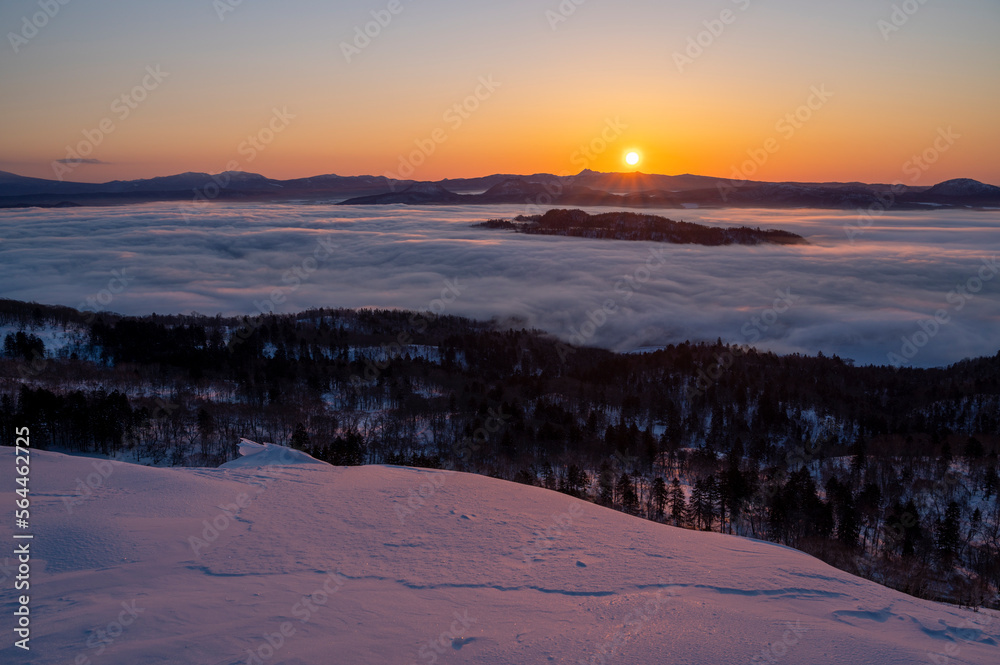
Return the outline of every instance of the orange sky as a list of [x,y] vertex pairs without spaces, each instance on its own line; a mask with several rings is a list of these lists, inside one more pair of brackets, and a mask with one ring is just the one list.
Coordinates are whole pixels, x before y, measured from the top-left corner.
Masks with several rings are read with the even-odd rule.
[[[0,169],[27,175],[54,178],[53,161],[79,155],[99,163],[70,165],[63,177],[84,182],[149,177],[187,171],[219,172],[233,166],[279,179],[319,174],[401,174],[422,180],[506,173],[628,171],[622,156],[633,148],[643,156],[636,168],[651,173],[687,173],[772,180],[932,183],[963,176],[1000,184],[1000,126],[995,120],[1000,101],[1000,5],[989,0],[921,4],[913,16],[893,17],[892,3],[725,0],[715,3],[589,2],[563,17],[556,2],[462,3],[450,0],[400,3],[390,15],[388,2],[338,4],[299,0],[276,7],[243,3],[219,17],[212,3],[184,0],[167,5],[97,0],[66,5],[25,43],[9,43],[0,70],[6,93],[0,102],[7,129],[0,138]],[[0,8],[0,23],[16,34],[37,6],[17,0]],[[367,27],[375,36],[367,42],[356,36]]]

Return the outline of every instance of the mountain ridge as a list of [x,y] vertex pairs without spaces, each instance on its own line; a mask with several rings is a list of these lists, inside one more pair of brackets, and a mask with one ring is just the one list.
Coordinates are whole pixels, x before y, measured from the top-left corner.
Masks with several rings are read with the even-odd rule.
[[217,174],[190,172],[152,178],[95,183],[49,180],[0,171],[0,207],[71,205],[109,205],[161,201],[307,201],[362,205],[516,204],[682,208],[687,207],[806,207],[849,209],[885,205],[888,196],[892,208],[925,209],[927,205],[955,207],[1000,207],[1000,187],[967,178],[952,179],[930,186],[889,185],[881,183],[731,181],[724,178],[691,174],[672,175],[594,171],[586,169],[575,175],[534,174],[530,175],[494,174],[477,178],[444,179],[437,181],[394,180],[385,176],[325,174],[279,181],[253,172],[229,171]]

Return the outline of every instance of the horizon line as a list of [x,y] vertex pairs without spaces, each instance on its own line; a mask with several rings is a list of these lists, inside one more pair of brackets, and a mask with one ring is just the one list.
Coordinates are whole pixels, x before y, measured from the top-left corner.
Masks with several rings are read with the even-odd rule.
[[[67,184],[100,185],[122,182],[146,181],[188,175],[204,175],[212,177],[227,174],[240,174],[260,176],[265,179],[281,182],[321,177],[358,178],[384,178],[388,181],[411,183],[438,183],[459,180],[473,180],[501,176],[528,178],[535,176],[548,176],[562,178],[578,177],[585,174],[680,178],[685,177],[706,178],[723,181],[734,181],[731,178],[686,172],[677,174],[649,173],[638,171],[602,171],[586,168],[577,173],[558,174],[550,172],[540,171],[528,174],[522,173],[504,173],[496,172],[483,175],[465,176],[451,176],[434,180],[422,180],[393,178],[383,174],[363,173],[347,175],[338,173],[318,173],[310,175],[287,178],[275,178],[255,171],[229,170],[213,173],[205,171],[184,171],[143,178],[106,180],[95,182],[28,176],[12,171],[0,170],[0,172],[21,178]],[[750,179],[738,181],[742,183],[783,184],[852,184],[890,186],[903,185],[907,187],[922,187],[929,188],[941,183],[956,180],[971,180],[984,184],[994,186],[989,181],[963,176],[923,185],[917,184],[906,185],[900,181],[892,182],[868,182],[861,180],[760,180]]]

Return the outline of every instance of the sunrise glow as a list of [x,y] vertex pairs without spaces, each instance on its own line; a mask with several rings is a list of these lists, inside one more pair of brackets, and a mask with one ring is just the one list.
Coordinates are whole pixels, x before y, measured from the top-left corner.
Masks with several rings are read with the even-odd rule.
[[10,0],[0,3],[0,119],[0,487],[9,541],[0,568],[6,586],[4,663],[148,663],[296,665],[410,663],[771,663],[778,665],[951,662],[1000,665],[1000,158],[1000,0],[755,1],[397,0],[279,2],[231,0]]
[[[284,179],[324,173],[383,175],[413,161],[413,179],[431,180],[501,173],[576,173],[582,170],[619,171],[629,143],[640,139],[665,150],[641,155],[643,172],[731,177],[771,139],[776,147],[752,177],[767,180],[934,183],[959,176],[1000,183],[1000,129],[993,110],[1000,106],[1000,89],[993,85],[1000,15],[994,2],[971,0],[961,12],[944,3],[927,3],[897,31],[889,8],[852,0],[803,23],[800,2],[724,2],[733,18],[725,24],[701,2],[634,3],[628,11],[613,3],[588,3],[569,14],[524,0],[498,4],[439,2],[430,5],[402,2],[397,13],[350,3],[316,4],[308,18],[284,5],[249,3],[159,3],[140,13],[68,6],[22,44],[23,15],[35,4],[3,3],[0,20],[17,38],[17,50],[0,60],[0,76],[11,91],[0,103],[11,130],[0,135],[0,170],[51,179],[55,160],[77,160],[65,179],[92,182],[236,169]],[[939,130],[950,127],[963,136],[929,168],[904,173],[904,164],[933,146]],[[276,110],[290,120],[280,133],[269,131]]]

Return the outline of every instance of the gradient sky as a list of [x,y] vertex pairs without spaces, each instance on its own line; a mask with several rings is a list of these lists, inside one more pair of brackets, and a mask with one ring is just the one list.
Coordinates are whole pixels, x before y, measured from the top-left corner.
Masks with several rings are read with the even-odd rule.
[[[89,181],[150,177],[188,171],[220,172],[232,167],[282,179],[333,172],[344,175],[396,173],[420,141],[435,148],[411,174],[421,180],[489,174],[628,170],[622,156],[632,148],[643,154],[638,170],[660,173],[694,173],[729,177],[770,139],[773,151],[752,175],[763,180],[851,180],[929,184],[960,176],[1000,184],[1000,39],[1000,4],[993,0],[893,0],[714,0],[710,1],[586,0],[553,28],[560,1],[400,0],[401,11],[349,63],[341,49],[389,0],[343,2],[239,0],[70,0],[32,36],[23,23],[41,10],[38,0],[6,0],[0,7],[0,71],[3,132],[0,136],[0,169],[38,177],[54,177],[53,162],[90,135],[102,138],[87,157],[102,163],[74,165],[65,179]],[[170,74],[124,117],[116,100],[142,83],[149,66]],[[733,12],[718,36],[701,35],[704,51],[680,70],[674,58],[725,10]],[[296,116],[259,151],[244,142],[271,124],[276,108]],[[833,94],[796,127],[777,123],[809,100],[815,87]],[[478,90],[483,98],[466,118],[446,112]],[[918,9],[897,30],[886,34],[896,4]],[[579,148],[610,139],[605,149],[586,157]],[[923,168],[910,160],[926,151],[935,161]],[[934,147],[940,129],[960,137]],[[482,76],[500,83],[491,94],[479,85]],[[115,128],[109,134],[94,133],[105,117]],[[607,129],[617,118],[623,130]]]

